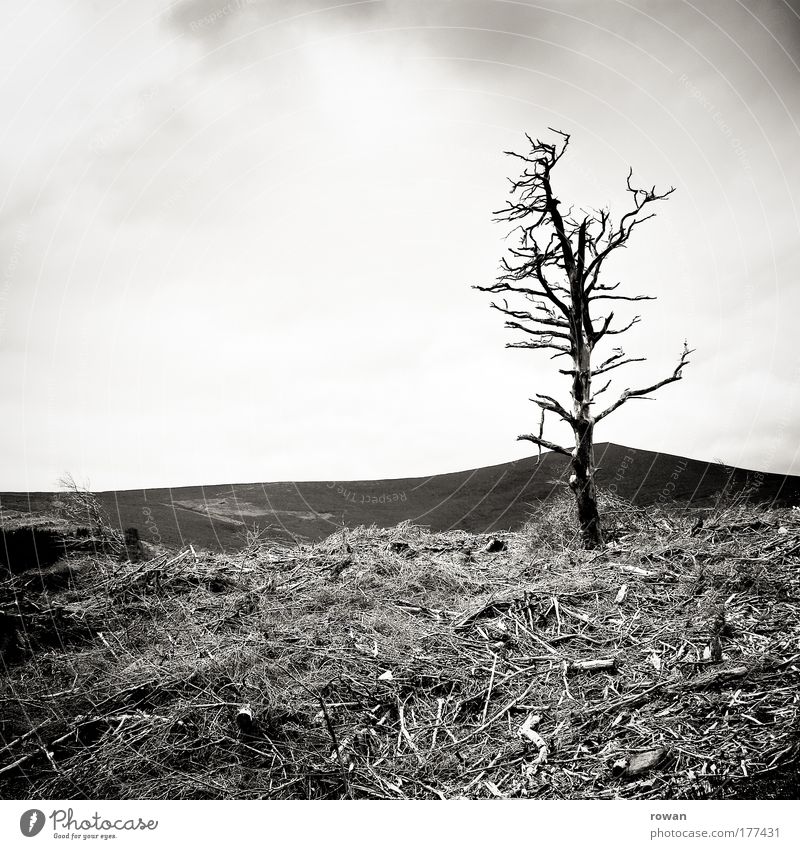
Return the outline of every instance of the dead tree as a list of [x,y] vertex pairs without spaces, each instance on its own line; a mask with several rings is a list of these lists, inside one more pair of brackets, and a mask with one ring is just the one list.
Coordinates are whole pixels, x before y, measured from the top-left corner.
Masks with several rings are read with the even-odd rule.
[[[531,148],[525,155],[506,150],[506,154],[525,163],[521,176],[511,182],[511,198],[504,209],[494,213],[497,221],[512,222],[520,240],[501,261],[501,273],[494,284],[474,288],[506,297],[490,306],[505,315],[505,327],[526,334],[524,339],[509,343],[505,347],[553,351],[551,359],[569,357],[571,367],[558,370],[571,380],[571,410],[549,395],[536,394],[532,400],[541,410],[538,432],[517,437],[543,448],[571,457],[572,471],[569,482],[575,496],[583,545],[591,549],[603,543],[595,486],[594,426],[630,399],[644,399],[664,385],[680,380],[691,352],[685,342],[675,370],[667,377],[641,389],[627,389],[602,412],[594,413],[596,399],[609,388],[611,378],[595,391],[592,380],[645,357],[628,357],[621,347],[614,347],[602,361],[593,365],[592,356],[599,343],[624,333],[641,319],[638,315],[626,323],[616,322],[613,310],[604,315],[594,315],[596,302],[653,300],[651,295],[618,294],[619,283],[601,283],[605,263],[616,250],[625,247],[636,227],[653,216],[652,204],[668,199],[674,188],[662,192],[633,186],[631,170],[626,180],[632,207],[615,223],[608,209],[586,212],[561,211],[552,183],[552,171],[567,150],[570,135],[552,129],[561,139],[553,145],[526,136]],[[571,427],[576,445],[569,449],[544,438],[545,414],[552,412]],[[508,298],[517,300],[510,306]]]

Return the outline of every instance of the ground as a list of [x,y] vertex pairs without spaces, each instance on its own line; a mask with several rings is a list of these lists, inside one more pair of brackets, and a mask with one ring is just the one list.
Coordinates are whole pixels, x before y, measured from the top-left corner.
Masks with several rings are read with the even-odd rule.
[[10,571],[0,586],[0,646],[5,666],[0,715],[0,796],[7,798],[709,798],[770,798],[795,794],[794,771],[800,751],[800,510],[758,508],[738,499],[710,510],[641,509],[605,496],[609,546],[601,552],[583,552],[573,539],[571,505],[560,499],[541,508],[522,530],[490,536],[462,532],[433,533],[412,525],[344,530],[314,545],[289,545],[254,536],[238,554],[149,549],[142,559],[119,547],[91,554],[84,549],[43,570]]

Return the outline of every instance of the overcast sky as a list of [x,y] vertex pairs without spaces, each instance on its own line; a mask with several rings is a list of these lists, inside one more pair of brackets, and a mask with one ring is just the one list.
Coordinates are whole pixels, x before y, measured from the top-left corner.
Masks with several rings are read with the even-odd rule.
[[573,134],[569,151],[553,176],[563,202],[624,210],[627,166],[648,185],[675,186],[677,191],[637,233],[606,279],[660,298],[642,305],[643,321],[627,337],[629,353],[650,359],[617,374],[616,390],[650,383],[672,371],[685,337],[697,351],[683,381],[662,389],[656,402],[631,402],[597,427],[596,439],[772,471],[800,473],[799,213],[800,197],[800,4],[773,0],[670,2],[427,0],[326,4],[317,0],[186,0],[178,3],[35,0],[8,8],[0,38],[0,157],[0,489],[52,489],[66,471],[100,489],[242,481],[402,477],[471,468],[526,456],[532,447],[514,439],[537,425],[533,392],[568,394],[545,353],[503,349],[511,337],[485,296],[469,286],[494,279],[507,232],[490,217],[503,204],[516,164],[501,153],[554,126]]

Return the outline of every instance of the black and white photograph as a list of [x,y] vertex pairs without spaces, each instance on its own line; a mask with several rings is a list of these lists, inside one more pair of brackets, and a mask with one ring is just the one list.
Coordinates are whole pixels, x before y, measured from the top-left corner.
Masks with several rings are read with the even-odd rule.
[[[150,846],[186,802],[277,803],[291,801],[391,802],[519,800],[528,821],[557,801],[565,847],[591,801],[625,801],[597,816],[640,815],[638,838],[617,847],[700,837],[721,846],[793,843],[784,802],[798,799],[800,747],[800,2],[791,0],[34,0],[4,6],[0,56],[0,534],[0,834],[13,838],[114,839]],[[722,805],[719,834],[691,833],[693,813]],[[414,818],[391,806],[372,842]],[[105,815],[97,802],[126,803],[124,820]],[[776,804],[735,820],[753,802]]]

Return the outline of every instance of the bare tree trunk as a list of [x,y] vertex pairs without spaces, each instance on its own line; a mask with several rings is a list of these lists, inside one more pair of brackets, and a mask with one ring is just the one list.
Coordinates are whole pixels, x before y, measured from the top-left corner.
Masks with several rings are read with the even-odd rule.
[[[591,412],[591,346],[581,328],[577,327],[574,334],[575,346],[573,359],[574,367],[572,394],[573,398],[573,430],[575,438],[575,447],[572,454],[572,473],[570,477],[570,485],[575,496],[582,541],[585,548],[592,549],[603,546],[603,540],[596,495],[593,435],[594,421]],[[578,296],[577,300],[580,305],[583,299]]]
[[572,458],[572,474],[570,478],[570,485],[575,496],[582,539],[585,548],[593,549],[604,545],[597,503],[596,487],[594,477],[595,473],[593,435],[593,422],[580,424],[575,430],[576,444]]

